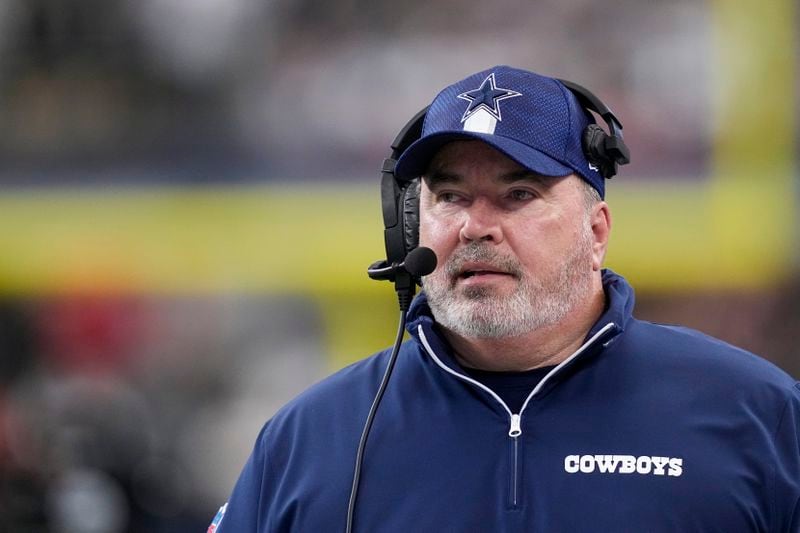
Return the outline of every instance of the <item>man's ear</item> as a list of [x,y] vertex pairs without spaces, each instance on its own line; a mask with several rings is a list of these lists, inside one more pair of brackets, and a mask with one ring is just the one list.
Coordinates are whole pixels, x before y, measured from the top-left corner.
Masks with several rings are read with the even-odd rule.
[[605,259],[611,227],[611,217],[610,210],[606,202],[600,201],[593,206],[590,215],[590,223],[593,237],[592,254],[592,266],[593,270],[598,271],[601,269]]

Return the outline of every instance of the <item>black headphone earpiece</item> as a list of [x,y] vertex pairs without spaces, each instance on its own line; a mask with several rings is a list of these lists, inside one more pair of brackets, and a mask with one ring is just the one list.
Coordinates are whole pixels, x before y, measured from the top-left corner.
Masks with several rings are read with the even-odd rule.
[[419,277],[409,272],[403,266],[409,253],[418,247],[419,236],[419,199],[420,179],[400,180],[395,176],[395,167],[400,156],[413,142],[421,137],[423,124],[429,105],[416,114],[400,131],[391,145],[391,152],[383,162],[381,172],[381,197],[384,226],[384,241],[387,259],[375,262],[366,270],[371,279],[392,281],[400,298],[401,308],[407,308],[416,286],[420,281]]
[[[372,279],[393,281],[397,291],[410,291],[412,295],[416,284],[420,284],[420,279],[401,268],[408,254],[419,246],[419,209],[420,177],[408,180],[395,177],[395,166],[401,154],[415,141],[421,137],[428,106],[417,113],[399,132],[391,146],[391,152],[383,162],[381,180],[381,195],[384,224],[384,239],[387,259],[373,263],[367,271]],[[588,162],[595,166],[604,178],[609,179],[617,173],[618,165],[629,164],[630,154],[622,136],[622,124],[605,104],[586,88],[565,80],[558,80],[574,95],[592,122],[585,129],[582,135],[582,148]],[[608,132],[597,124],[591,112],[598,114],[608,126]]]
[[588,162],[596,167],[600,171],[603,176],[609,175],[613,176],[617,170],[613,166],[609,167],[610,162],[606,158],[603,153],[603,146],[605,138],[609,136],[598,124],[589,124],[584,130],[582,137],[582,148],[586,157]]
[[[610,180],[617,173],[618,165],[630,164],[630,153],[622,135],[622,124],[608,107],[595,95],[587,89],[573,82],[559,79],[562,84],[572,92],[593,123],[589,124],[584,130],[582,137],[582,146],[584,154],[589,162],[597,167],[603,177]],[[606,123],[609,133],[595,123],[590,111],[598,114]]]
[[402,198],[403,206],[403,211],[404,247],[406,255],[419,246],[420,193],[421,183],[420,178],[416,178],[408,182],[404,190]]

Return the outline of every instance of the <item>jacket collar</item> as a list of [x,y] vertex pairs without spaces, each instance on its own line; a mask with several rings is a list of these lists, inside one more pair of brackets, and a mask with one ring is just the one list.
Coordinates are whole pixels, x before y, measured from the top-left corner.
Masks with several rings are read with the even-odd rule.
[[[632,314],[635,302],[634,290],[623,277],[605,268],[602,272],[602,279],[606,300],[606,307],[603,313],[587,334],[586,340],[590,339],[610,323],[616,324],[614,328],[607,332],[598,342],[604,342],[624,331],[632,319]],[[448,345],[440,335],[436,333],[435,322],[424,292],[421,292],[414,300],[408,312],[407,323],[407,330],[419,342],[418,327],[422,326],[426,333],[426,337],[432,348],[444,358],[449,358],[448,365],[457,365]]]

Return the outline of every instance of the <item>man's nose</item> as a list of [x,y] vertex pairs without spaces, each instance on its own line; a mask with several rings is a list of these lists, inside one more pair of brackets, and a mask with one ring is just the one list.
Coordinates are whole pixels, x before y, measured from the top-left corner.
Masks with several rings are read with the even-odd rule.
[[469,208],[465,210],[465,218],[460,231],[459,236],[460,240],[465,243],[476,241],[488,241],[496,244],[502,242],[503,236],[499,214],[494,206],[489,202],[482,199],[477,199]]

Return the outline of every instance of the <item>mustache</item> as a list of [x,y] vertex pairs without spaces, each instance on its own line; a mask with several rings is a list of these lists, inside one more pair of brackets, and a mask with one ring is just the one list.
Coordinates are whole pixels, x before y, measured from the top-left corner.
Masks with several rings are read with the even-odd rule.
[[444,265],[444,271],[449,277],[453,278],[459,276],[463,270],[466,263],[473,262],[478,262],[485,263],[499,270],[510,274],[517,278],[521,278],[523,274],[519,261],[512,257],[505,256],[497,252],[491,245],[483,244],[479,242],[473,242],[462,248],[456,249]]

